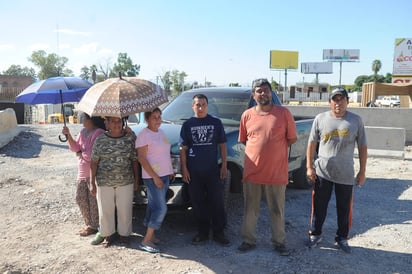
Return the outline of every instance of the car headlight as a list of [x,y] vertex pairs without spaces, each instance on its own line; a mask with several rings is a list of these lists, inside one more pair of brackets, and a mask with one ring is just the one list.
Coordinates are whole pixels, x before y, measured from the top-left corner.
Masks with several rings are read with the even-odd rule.
[[173,170],[176,175],[181,175],[181,165],[180,156],[176,155],[172,155],[171,158],[172,166]]

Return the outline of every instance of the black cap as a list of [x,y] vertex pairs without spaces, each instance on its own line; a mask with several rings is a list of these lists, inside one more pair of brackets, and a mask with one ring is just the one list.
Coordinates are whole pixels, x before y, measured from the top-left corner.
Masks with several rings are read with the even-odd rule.
[[334,96],[339,95],[343,96],[347,98],[349,98],[347,91],[343,88],[337,88],[333,90],[332,90],[329,96],[329,100],[332,100]]
[[252,82],[252,91],[253,89],[253,92],[256,87],[260,87],[264,85],[266,85],[270,87],[270,89],[272,89],[271,86],[270,82],[267,79],[263,78],[259,78],[261,79],[257,79]]

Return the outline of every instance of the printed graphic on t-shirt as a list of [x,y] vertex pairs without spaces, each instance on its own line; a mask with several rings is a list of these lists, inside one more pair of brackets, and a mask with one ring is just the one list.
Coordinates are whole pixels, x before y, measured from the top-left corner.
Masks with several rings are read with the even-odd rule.
[[329,133],[326,133],[323,138],[323,141],[326,142],[331,139],[335,137],[343,137],[351,135],[349,129],[345,129],[339,130],[337,129]]
[[191,132],[193,143],[194,146],[199,145],[211,145],[213,140],[214,132],[214,125],[205,125],[203,126],[199,126],[191,127]]

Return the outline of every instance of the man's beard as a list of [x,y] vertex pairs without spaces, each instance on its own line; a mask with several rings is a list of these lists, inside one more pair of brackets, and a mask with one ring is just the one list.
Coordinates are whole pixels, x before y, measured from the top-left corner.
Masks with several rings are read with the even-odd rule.
[[266,100],[262,99],[263,100],[258,100],[258,104],[262,106],[265,106],[270,105],[271,101],[270,103],[270,100]]

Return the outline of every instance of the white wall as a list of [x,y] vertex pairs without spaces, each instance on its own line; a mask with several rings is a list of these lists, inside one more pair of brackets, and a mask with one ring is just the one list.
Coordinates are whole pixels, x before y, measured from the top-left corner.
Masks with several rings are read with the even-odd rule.
[[[348,110],[353,112],[361,116],[365,125],[365,126],[376,127],[383,127],[404,128],[406,137],[405,142],[408,143],[412,143],[412,124],[411,120],[412,114],[412,108],[382,108],[374,107],[370,108],[366,107],[349,107]],[[301,116],[313,117],[318,113],[326,111],[330,109],[329,106],[303,106],[305,105],[293,106],[285,105],[294,115]]]

